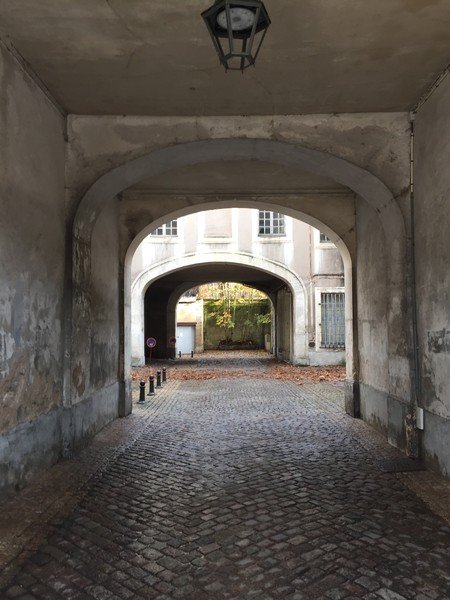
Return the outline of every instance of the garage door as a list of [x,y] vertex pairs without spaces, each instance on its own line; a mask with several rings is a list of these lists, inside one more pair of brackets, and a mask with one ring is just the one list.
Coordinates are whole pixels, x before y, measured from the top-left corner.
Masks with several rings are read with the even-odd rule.
[[193,351],[195,351],[195,325],[177,325],[177,349],[176,347],[177,354],[181,351],[182,354],[189,354]]

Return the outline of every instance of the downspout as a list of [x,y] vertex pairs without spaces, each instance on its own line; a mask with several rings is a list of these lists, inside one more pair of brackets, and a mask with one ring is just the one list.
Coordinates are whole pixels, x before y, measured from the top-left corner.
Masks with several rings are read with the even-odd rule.
[[407,445],[407,454],[415,459],[422,455],[420,431],[424,430],[424,416],[420,367],[419,341],[417,320],[418,308],[416,273],[415,217],[415,117],[419,110],[428,100],[448,75],[450,71],[450,67],[447,66],[430,88],[419,100],[409,114],[410,124],[410,232],[411,240],[409,245],[410,255],[411,310],[412,324],[413,365],[411,410],[406,419]]
[[412,333],[413,366],[412,389],[412,398],[410,414],[406,416],[407,448],[407,453],[410,457],[417,458],[420,456],[420,446],[419,429],[418,424],[421,425],[422,421],[421,393],[419,347],[417,316],[417,295],[416,272],[415,224],[414,170],[415,164],[414,147],[415,139],[415,113],[410,113],[410,236],[411,238],[409,246],[410,250],[410,270]]

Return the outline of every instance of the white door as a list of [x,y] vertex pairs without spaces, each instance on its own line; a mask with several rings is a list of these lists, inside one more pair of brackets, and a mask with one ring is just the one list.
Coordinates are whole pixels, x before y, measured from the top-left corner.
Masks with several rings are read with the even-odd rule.
[[181,351],[182,354],[189,354],[193,351],[195,351],[195,325],[177,325],[177,345],[176,350],[177,354]]

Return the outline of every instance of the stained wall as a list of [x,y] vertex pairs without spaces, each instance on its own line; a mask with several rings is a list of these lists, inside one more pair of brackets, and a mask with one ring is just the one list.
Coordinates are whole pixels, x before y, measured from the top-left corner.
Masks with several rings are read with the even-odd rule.
[[449,369],[450,347],[450,144],[450,77],[447,77],[418,111],[415,120],[415,166],[414,170],[415,198],[415,249],[417,289],[417,307],[420,372],[420,394],[419,399],[425,410],[425,427],[422,437],[423,448],[427,461],[438,469],[450,475],[450,384]]
[[24,72],[5,47],[0,45],[0,275],[0,489],[12,483],[22,484],[33,470],[33,448],[40,445],[45,460],[51,462],[60,450],[53,434],[39,440],[34,423],[50,414],[62,405],[64,332],[63,327],[63,299],[65,256],[65,199],[64,177],[65,161],[64,118],[31,77]]

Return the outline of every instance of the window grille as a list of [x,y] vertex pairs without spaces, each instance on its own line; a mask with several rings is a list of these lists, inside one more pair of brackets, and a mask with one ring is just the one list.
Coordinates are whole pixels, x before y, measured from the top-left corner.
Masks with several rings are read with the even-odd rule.
[[321,293],[321,347],[331,349],[345,349],[345,297],[344,293]]
[[282,214],[265,210],[259,210],[259,236],[285,236],[285,218]]
[[177,236],[178,233],[177,228],[177,219],[175,219],[163,225],[155,230],[151,235],[162,236]]
[[320,243],[331,243],[331,241],[329,237],[325,234],[321,232],[320,233]]

